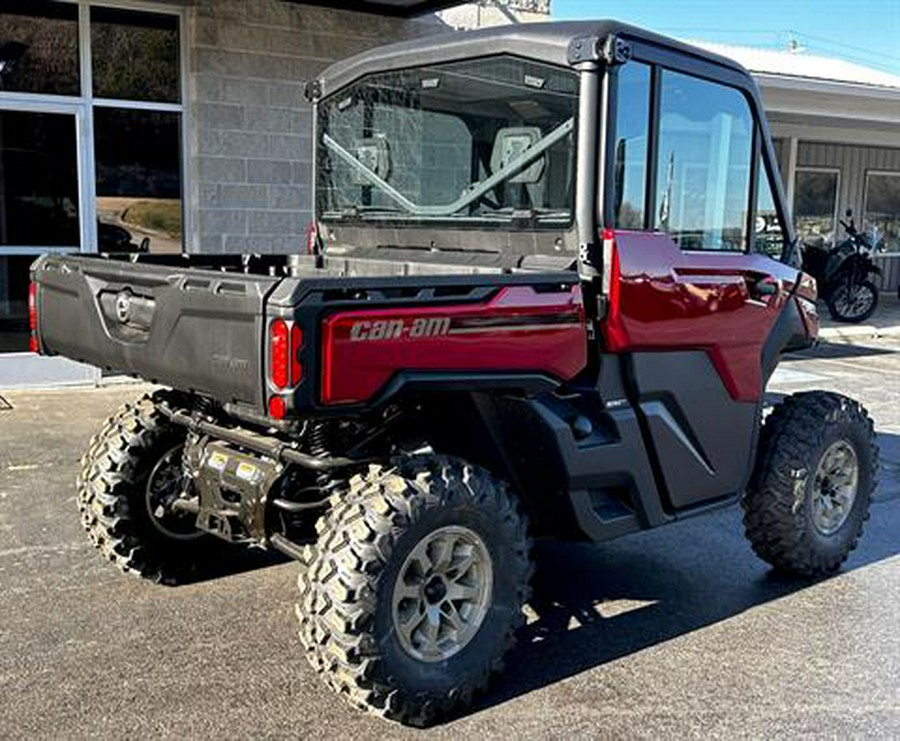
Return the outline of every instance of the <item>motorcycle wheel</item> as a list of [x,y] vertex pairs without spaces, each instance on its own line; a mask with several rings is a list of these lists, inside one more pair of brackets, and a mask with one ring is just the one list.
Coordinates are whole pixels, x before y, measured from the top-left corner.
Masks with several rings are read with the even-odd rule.
[[835,285],[825,298],[832,318],[836,321],[847,323],[859,323],[871,317],[877,307],[879,299],[879,290],[875,284],[868,280],[863,280],[851,286],[848,282],[842,281]]

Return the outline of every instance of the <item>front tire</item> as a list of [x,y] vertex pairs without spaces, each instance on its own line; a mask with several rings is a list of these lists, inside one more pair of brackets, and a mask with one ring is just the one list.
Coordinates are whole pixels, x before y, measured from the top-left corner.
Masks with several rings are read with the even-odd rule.
[[526,521],[508,487],[486,471],[449,457],[417,456],[403,460],[390,470],[375,466],[352,479],[348,491],[334,495],[330,512],[318,522],[318,544],[305,548],[305,567],[298,578],[300,637],[312,665],[332,688],[357,706],[404,723],[424,726],[471,702],[473,694],[485,688],[502,663],[524,618],[522,609],[528,597],[531,566]]
[[836,571],[856,546],[869,512],[870,499],[876,485],[878,453],[872,421],[862,406],[849,398],[829,392],[809,392],[792,395],[776,407],[763,426],[755,471],[743,500],[745,532],[756,554],[779,570],[807,576],[823,575]]
[[866,280],[856,282],[851,288],[845,280],[840,280],[827,295],[826,301],[831,317],[836,321],[847,323],[859,323],[868,319],[873,315],[878,305],[879,297],[879,290],[872,281]]
[[84,526],[93,544],[107,558],[126,572],[157,582],[173,583],[184,578],[196,566],[196,557],[207,549],[210,540],[193,526],[194,515],[172,511],[169,505],[179,496],[183,485],[181,459],[186,434],[183,428],[172,425],[158,409],[157,404],[169,396],[169,391],[144,396],[136,404],[127,404],[116,414],[108,419],[92,440],[82,460],[77,486],[77,500]]

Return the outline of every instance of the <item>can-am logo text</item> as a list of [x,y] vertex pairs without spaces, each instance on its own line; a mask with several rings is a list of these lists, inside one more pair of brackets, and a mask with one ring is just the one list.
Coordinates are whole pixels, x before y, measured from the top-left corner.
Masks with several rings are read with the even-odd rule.
[[350,341],[375,340],[385,340],[405,338],[416,339],[448,335],[451,321],[449,317],[421,317],[407,320],[403,319],[367,320],[355,322],[350,329]]

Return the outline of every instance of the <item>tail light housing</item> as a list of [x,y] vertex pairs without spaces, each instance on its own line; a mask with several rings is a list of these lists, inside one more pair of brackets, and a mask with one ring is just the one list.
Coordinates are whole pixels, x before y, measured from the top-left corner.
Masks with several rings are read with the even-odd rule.
[[295,324],[291,327],[290,336],[290,380],[291,386],[296,386],[302,381],[302,365],[300,359],[300,353],[303,343],[303,332],[299,325]]
[[285,392],[297,387],[303,381],[303,368],[300,356],[304,339],[302,328],[296,323],[277,318],[271,321],[269,328],[269,378],[271,387],[277,392],[268,399],[268,412],[270,417],[279,420],[286,416],[288,406]]
[[40,354],[40,344],[38,338],[38,284],[32,281],[29,286],[28,310],[30,334],[29,341],[29,352]]

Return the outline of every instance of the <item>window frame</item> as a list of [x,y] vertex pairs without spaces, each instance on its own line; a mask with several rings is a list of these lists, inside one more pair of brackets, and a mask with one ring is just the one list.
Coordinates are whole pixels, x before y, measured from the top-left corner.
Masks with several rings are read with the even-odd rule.
[[[832,174],[836,175],[834,205],[832,214],[834,229],[834,243],[832,247],[836,246],[838,242],[838,229],[840,225],[840,209],[842,178],[842,172],[840,167],[824,166],[808,166],[796,165],[793,175],[793,197],[794,201],[791,205],[791,211],[794,221],[793,227],[796,233],[797,227],[796,223],[797,215],[796,205],[798,176],[802,172],[814,172]],[[798,233],[796,237],[802,247],[802,238]]]
[[[0,245],[0,255],[37,255],[48,252],[79,252],[85,254],[97,253],[99,245],[97,219],[96,166],[94,132],[94,108],[112,108],[175,113],[180,115],[180,158],[182,229],[182,243],[185,251],[194,232],[193,209],[188,207],[188,198],[192,191],[189,164],[191,158],[190,143],[190,106],[185,102],[188,93],[190,64],[187,28],[187,9],[141,0],[54,0],[78,7],[78,22],[80,93],[72,96],[52,94],[0,91],[0,110],[70,114],[76,116],[76,157],[78,165],[80,244],[69,247],[49,247],[38,245]],[[143,12],[176,17],[178,23],[180,100],[177,104],[97,97],[93,96],[92,47],[90,11],[92,7]]]
[[[662,72],[670,71],[735,90],[745,98],[752,121],[753,129],[749,167],[750,185],[748,192],[746,236],[743,250],[681,250],[686,253],[711,254],[741,256],[756,252],[754,231],[759,163],[763,162],[773,193],[776,208],[784,228],[784,249],[782,260],[788,259],[792,251],[790,246],[797,240],[793,224],[787,217],[787,207],[782,180],[771,176],[777,172],[774,148],[769,131],[762,103],[747,76],[736,69],[642,40],[627,38],[631,51],[629,60],[649,65],[651,70],[649,118],[643,231],[655,231],[653,217],[656,211],[657,167],[659,144]],[[607,65],[605,69],[605,140],[602,144],[599,179],[597,192],[599,223],[611,227],[615,222],[615,201],[614,174],[617,108],[619,104],[618,65]]]
[[[791,239],[796,239],[785,208],[786,200],[782,191],[783,183],[780,174],[780,169],[774,146],[774,139],[771,139],[773,159],[768,158],[762,146],[765,140],[761,127],[757,123],[754,133],[753,155],[755,176],[751,182],[751,207],[748,212],[749,223],[748,228],[749,253],[766,255],[783,262],[791,248]],[[782,235],[782,253],[777,259],[756,247],[756,230],[755,225],[759,200],[759,185],[761,177],[766,177],[773,200]],[[762,170],[758,167],[762,162]]]
[[[869,190],[869,184],[871,176],[878,177],[895,177],[900,179],[900,171],[876,169],[866,169],[863,187],[863,197],[861,217],[861,228],[866,229],[866,220],[868,212]],[[884,254],[900,254],[900,250],[888,251]]]

